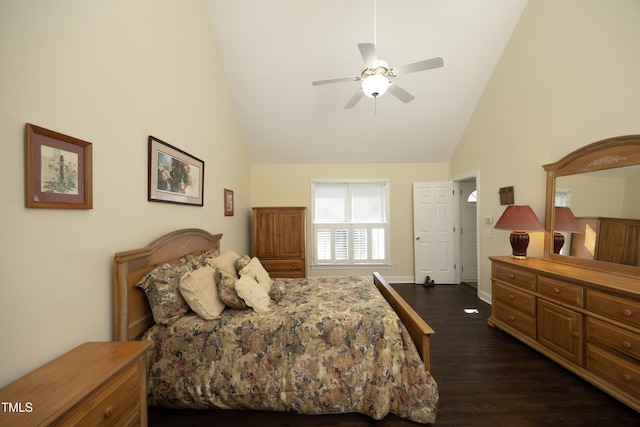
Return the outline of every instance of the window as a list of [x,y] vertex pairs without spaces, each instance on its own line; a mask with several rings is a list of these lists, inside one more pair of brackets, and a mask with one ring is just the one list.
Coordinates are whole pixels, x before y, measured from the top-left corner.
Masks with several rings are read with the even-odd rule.
[[361,265],[389,265],[388,181],[312,181],[313,213],[312,212],[314,255],[313,264],[317,266],[325,265],[329,266],[342,265],[350,266]]

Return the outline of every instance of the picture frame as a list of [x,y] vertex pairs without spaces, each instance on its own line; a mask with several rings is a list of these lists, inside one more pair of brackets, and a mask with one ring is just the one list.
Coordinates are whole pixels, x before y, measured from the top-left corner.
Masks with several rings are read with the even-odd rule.
[[499,189],[500,201],[500,205],[513,205],[514,203],[514,188],[513,186],[509,186],[507,187],[503,187]]
[[92,173],[92,144],[85,141],[28,123],[25,124],[25,203],[27,208],[82,209],[93,209]]
[[204,161],[189,154],[153,136],[148,136],[148,201],[182,204],[200,206],[204,206]]
[[228,189],[224,189],[224,215],[227,216],[233,216],[234,214],[234,193],[233,191]]

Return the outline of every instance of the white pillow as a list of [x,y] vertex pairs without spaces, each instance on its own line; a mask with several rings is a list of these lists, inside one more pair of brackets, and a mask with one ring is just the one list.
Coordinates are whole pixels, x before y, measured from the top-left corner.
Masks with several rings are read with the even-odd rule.
[[267,292],[271,291],[272,281],[268,273],[264,268],[257,257],[254,257],[245,267],[240,270],[240,275],[247,275],[255,279],[259,283],[267,287]]
[[237,281],[235,286],[237,294],[245,301],[247,305],[251,307],[258,313],[265,313],[269,312],[269,305],[270,301],[268,284],[264,283],[259,283],[251,276],[244,274]]
[[238,273],[235,267],[236,260],[241,257],[237,253],[229,249],[224,251],[218,256],[211,259],[210,258],[208,262],[211,266],[222,269],[233,275],[236,279],[239,277]]
[[181,278],[179,285],[180,292],[191,309],[204,319],[208,320],[217,319],[226,306],[220,299],[218,295],[218,289],[215,277],[215,269],[209,265],[207,265],[186,274]]

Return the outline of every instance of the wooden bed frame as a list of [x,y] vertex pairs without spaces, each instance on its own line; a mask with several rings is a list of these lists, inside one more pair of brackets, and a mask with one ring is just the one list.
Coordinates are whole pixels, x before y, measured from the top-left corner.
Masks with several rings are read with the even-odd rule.
[[[145,247],[116,253],[114,257],[114,341],[135,340],[146,330],[155,324],[144,292],[135,285],[147,273],[157,266],[172,260],[176,260],[187,254],[197,254],[209,250],[220,250],[220,241],[222,234],[212,234],[200,229],[190,228],[175,231],[158,238]],[[379,273],[375,272],[372,277],[375,285],[396,312],[410,334],[427,369],[430,370],[429,341],[434,331],[384,279]]]

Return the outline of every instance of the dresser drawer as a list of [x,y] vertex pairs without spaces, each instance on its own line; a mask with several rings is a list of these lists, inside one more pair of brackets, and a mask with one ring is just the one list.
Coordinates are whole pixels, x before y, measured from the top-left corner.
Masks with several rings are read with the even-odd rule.
[[594,290],[587,290],[587,309],[593,312],[635,327],[640,327],[640,302]]
[[494,278],[522,288],[531,291],[536,291],[537,283],[536,274],[529,271],[508,266],[497,263],[493,263],[493,274]]
[[515,329],[525,335],[533,339],[536,337],[536,319],[499,302],[496,302],[492,308],[492,314],[495,318],[495,319],[500,321],[506,325]]
[[494,281],[493,290],[496,300],[510,307],[527,314],[533,316],[536,314],[536,300],[534,296],[518,290],[512,287],[503,285]]
[[541,275],[539,276],[538,283],[538,292],[543,295],[549,296],[559,301],[568,303],[582,308],[584,304],[583,287],[581,286],[572,284]]
[[610,349],[611,350],[633,358],[640,361],[640,335],[620,328],[593,318],[587,318],[587,341]]
[[137,421],[136,416],[140,410],[140,382],[141,376],[138,364],[133,364],[120,375],[73,408],[68,415],[62,417],[57,424],[62,426],[91,425],[109,426],[119,424],[125,419]]
[[628,393],[636,397],[640,397],[640,367],[636,364],[631,363],[623,358],[597,346],[592,344],[588,344],[587,349],[586,366],[588,370],[598,375]]
[[304,273],[304,263],[302,259],[260,259],[260,262],[269,273],[273,277],[285,277],[278,274],[280,272],[299,272]]

